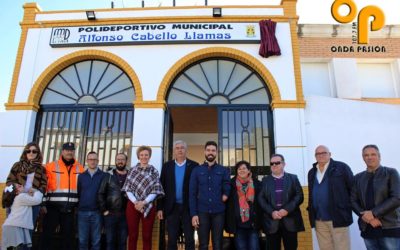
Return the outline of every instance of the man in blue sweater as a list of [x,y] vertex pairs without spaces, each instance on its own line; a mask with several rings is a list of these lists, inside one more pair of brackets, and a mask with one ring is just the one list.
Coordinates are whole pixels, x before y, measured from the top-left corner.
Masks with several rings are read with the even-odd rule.
[[101,242],[101,237],[102,219],[99,207],[97,201],[97,195],[103,178],[105,174],[98,167],[98,154],[92,151],[87,154],[87,161],[88,169],[78,177],[78,194],[79,198],[78,213],[78,222],[79,244],[79,250],[88,250],[89,237],[91,240],[91,250],[100,250]]
[[308,173],[308,183],[309,193],[308,210],[311,227],[315,229],[320,250],[350,250],[350,240],[349,227],[353,222],[351,205],[350,204],[350,196],[353,183],[353,174],[349,166],[343,162],[332,160],[330,151],[327,146],[321,145],[315,149],[315,154],[316,162]]
[[192,218],[192,224],[198,231],[200,250],[204,250],[208,249],[210,230],[212,234],[212,250],[221,250],[222,248],[223,229],[224,225],[225,207],[225,203],[228,198],[230,191],[230,170],[216,163],[217,149],[217,143],[213,141],[210,141],[205,144],[205,157],[206,161],[201,165],[193,169],[190,180],[189,189],[189,202],[190,214]]

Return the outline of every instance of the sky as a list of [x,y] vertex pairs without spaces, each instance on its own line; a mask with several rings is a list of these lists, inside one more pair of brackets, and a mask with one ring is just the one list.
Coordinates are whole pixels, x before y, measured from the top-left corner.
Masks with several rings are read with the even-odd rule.
[[[5,110],[4,104],[8,101],[9,92],[21,31],[19,23],[22,21],[23,9],[23,4],[32,1],[14,0],[0,0],[0,100],[0,112]],[[320,23],[322,24],[335,23],[330,13],[330,7],[334,0],[297,0],[297,12],[300,18],[298,23]],[[36,1],[43,11],[58,10],[87,9],[93,9],[110,8],[111,4],[111,0],[38,0]],[[386,24],[400,24],[400,15],[398,14],[400,9],[400,0],[354,0],[359,10],[363,7],[369,5],[377,5],[383,10],[386,20]],[[208,0],[208,5],[278,5],[281,0]],[[114,0],[114,8],[141,7],[142,0]],[[203,6],[206,0],[176,0],[176,6]],[[145,0],[145,6],[172,6],[172,0]],[[342,7],[341,11],[346,14],[346,9]]]

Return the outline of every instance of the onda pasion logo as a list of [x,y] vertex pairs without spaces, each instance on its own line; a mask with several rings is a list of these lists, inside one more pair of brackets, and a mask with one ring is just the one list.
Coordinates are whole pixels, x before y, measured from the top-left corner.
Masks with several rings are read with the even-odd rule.
[[[357,6],[353,0],[335,0],[331,7],[331,13],[333,18],[338,22],[343,24],[352,23],[352,38],[353,44],[359,44],[355,47],[351,46],[343,46],[348,48],[348,52],[386,52],[384,46],[366,46],[369,42],[369,31],[377,31],[383,28],[385,24],[385,16],[381,8],[373,5],[366,6],[359,11],[358,10]],[[339,12],[339,8],[342,6],[346,6],[350,9],[347,15],[341,15]],[[345,51],[336,51],[339,52],[347,52]],[[355,18],[357,20],[355,23]],[[373,18],[371,21],[371,17]]]

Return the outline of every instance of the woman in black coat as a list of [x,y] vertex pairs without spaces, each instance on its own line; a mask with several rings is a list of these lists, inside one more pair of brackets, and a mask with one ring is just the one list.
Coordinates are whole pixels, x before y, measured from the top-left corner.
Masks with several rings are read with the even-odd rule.
[[245,161],[240,161],[235,165],[236,175],[231,180],[231,192],[227,202],[225,231],[234,235],[235,246],[237,250],[246,250],[250,249],[255,250],[259,250],[259,233],[261,226],[260,222],[262,214],[257,202],[257,196],[260,189],[260,182],[252,176],[249,163]]

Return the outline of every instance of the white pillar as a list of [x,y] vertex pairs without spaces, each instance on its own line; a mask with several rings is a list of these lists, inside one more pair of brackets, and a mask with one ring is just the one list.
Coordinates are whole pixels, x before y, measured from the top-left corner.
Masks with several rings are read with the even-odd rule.
[[150,161],[150,163],[160,171],[162,166],[163,146],[164,120],[164,116],[165,112],[162,108],[135,108],[135,112],[133,129],[132,150],[132,154],[131,165],[135,165],[138,161],[136,156],[136,152],[137,148],[143,145],[150,146],[152,149],[152,155]]
[[306,186],[306,175],[309,168],[306,155],[306,141],[305,130],[304,109],[292,108],[275,108],[273,112],[274,118],[274,136],[276,152],[282,154],[285,158],[286,165],[285,167],[285,171],[297,175],[302,186]]

